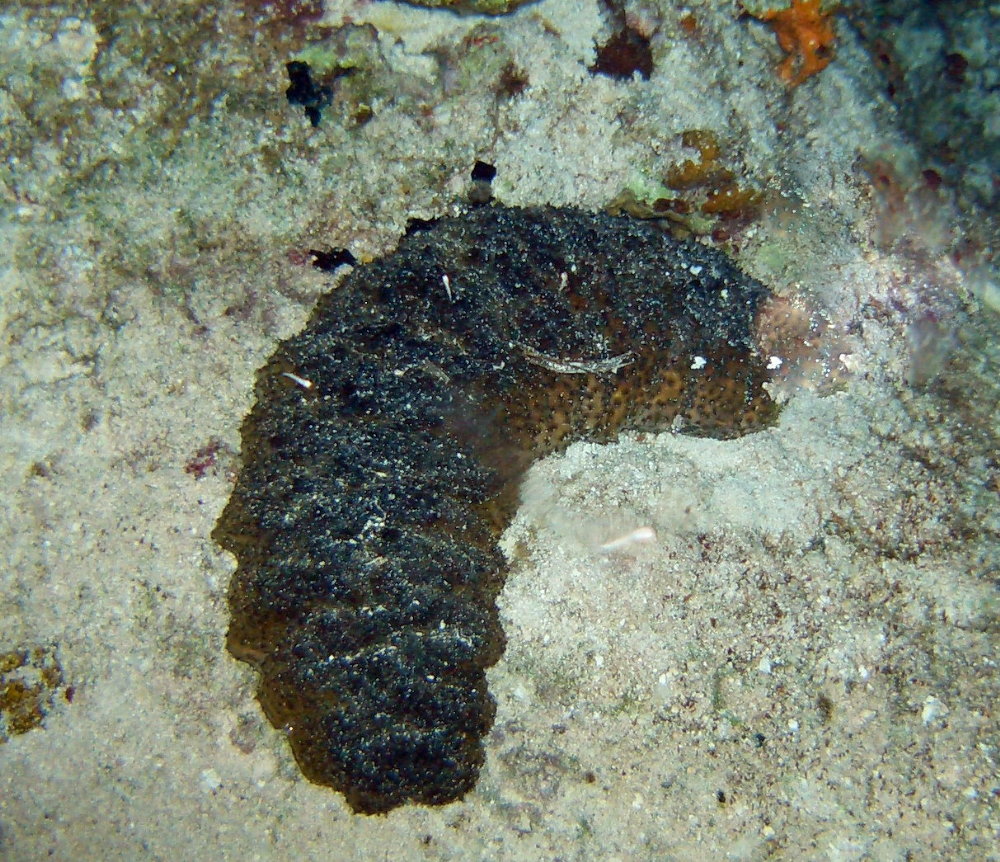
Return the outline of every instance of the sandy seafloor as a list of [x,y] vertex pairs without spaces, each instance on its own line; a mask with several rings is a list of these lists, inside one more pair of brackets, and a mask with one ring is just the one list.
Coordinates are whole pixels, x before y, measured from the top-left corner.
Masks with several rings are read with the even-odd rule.
[[[321,29],[281,18],[291,4],[157,4],[159,20],[142,5],[9,3],[0,12],[2,235],[0,246],[2,536],[0,655],[29,657],[2,678],[39,691],[40,726],[15,734],[8,708],[0,743],[0,857],[7,859],[999,859],[997,601],[1000,466],[997,459],[997,289],[987,250],[996,224],[960,208],[946,188],[921,187],[922,158],[896,130],[878,75],[842,17],[835,62],[792,91],[774,75],[781,55],[772,32],[726,3],[669,4],[630,4],[636,27],[657,27],[652,78],[620,81],[587,73],[608,27],[598,3],[545,0],[500,20],[331,0]],[[500,602],[510,645],[489,679],[499,708],[479,786],[462,801],[437,809],[401,808],[382,818],[353,815],[336,792],[307,783],[254,699],[254,673],[225,652],[226,587],[235,563],[209,536],[230,491],[255,371],[337,279],[311,266],[308,250],[347,247],[361,261],[392,250],[408,219],[450,213],[464,197],[476,158],[496,165],[495,197],[509,205],[550,203],[600,209],[624,189],[649,188],[691,153],[679,138],[686,129],[712,129],[743,183],[766,191],[766,204],[722,246],[816,323],[775,393],[788,401],[777,427],[725,443],[670,434],[576,447],[533,468],[521,510],[503,542],[513,566]],[[285,64],[309,41],[336,46],[362,72],[342,79],[318,129],[285,100]],[[646,526],[657,538],[608,553],[601,543]],[[526,85],[496,92],[505,66],[525,73]],[[338,31],[349,18],[378,30]]]

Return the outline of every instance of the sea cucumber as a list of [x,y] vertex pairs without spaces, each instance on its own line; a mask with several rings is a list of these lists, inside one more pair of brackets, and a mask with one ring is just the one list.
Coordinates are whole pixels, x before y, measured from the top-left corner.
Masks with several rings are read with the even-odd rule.
[[356,813],[381,813],[405,803],[443,804],[460,798],[476,784],[495,710],[484,672],[500,658],[505,642],[495,603],[506,569],[496,541],[516,508],[519,479],[532,461],[578,440],[608,441],[622,432],[676,430],[725,439],[762,427],[776,415],[765,389],[767,359],[755,350],[757,319],[768,289],[739,271],[724,255],[691,241],[677,241],[650,224],[573,209],[486,207],[413,227],[392,255],[355,269],[321,301],[303,332],[282,342],[257,377],[256,404],[243,425],[243,466],[213,536],[239,560],[230,588],[229,651],[260,671],[259,700],[271,724],[285,731],[305,777],[340,790]]

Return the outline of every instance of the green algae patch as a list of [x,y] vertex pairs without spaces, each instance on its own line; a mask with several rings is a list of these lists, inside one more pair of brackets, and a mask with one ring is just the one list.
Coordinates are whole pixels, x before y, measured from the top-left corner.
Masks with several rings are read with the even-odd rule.
[[496,15],[507,14],[534,0],[403,0],[410,5],[434,9],[444,9],[458,13]]

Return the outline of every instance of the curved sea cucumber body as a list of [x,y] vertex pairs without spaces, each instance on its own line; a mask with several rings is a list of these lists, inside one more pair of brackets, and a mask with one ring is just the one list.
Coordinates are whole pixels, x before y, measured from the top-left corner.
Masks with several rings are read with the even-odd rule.
[[579,440],[612,440],[623,430],[678,430],[719,437],[736,436],[764,425],[775,413],[762,387],[768,372],[755,350],[755,319],[768,291],[715,251],[672,239],[647,224],[567,209],[514,209],[491,205],[433,223],[405,236],[395,254],[355,270],[320,303],[304,331],[282,343],[258,377],[255,406],[243,425],[243,468],[214,536],[239,559],[230,589],[229,650],[260,671],[259,699],[271,723],[285,730],[305,776],[342,791],[355,812],[383,812],[408,802],[441,805],[473,788],[483,761],[482,739],[493,723],[494,707],[484,676],[504,650],[495,599],[504,579],[504,562],[495,544],[516,506],[518,480],[532,460]]

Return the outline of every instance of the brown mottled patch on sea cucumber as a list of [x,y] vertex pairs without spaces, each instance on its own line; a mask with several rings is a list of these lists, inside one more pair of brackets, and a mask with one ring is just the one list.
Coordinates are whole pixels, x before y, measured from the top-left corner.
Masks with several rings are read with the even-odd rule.
[[776,413],[763,388],[769,372],[757,349],[757,315],[769,292],[716,251],[667,236],[648,224],[570,209],[486,207],[431,223],[403,238],[396,253],[355,270],[318,307],[304,331],[282,343],[258,376],[255,406],[243,425],[243,468],[214,535],[240,562],[230,588],[229,650],[260,671],[259,699],[272,725],[285,730],[305,776],[340,790],[358,813],[384,812],[405,803],[442,804],[458,799],[475,785],[484,756],[482,742],[495,716],[484,673],[501,656],[505,643],[495,603],[506,573],[496,542],[516,506],[518,483],[529,463],[576,440],[609,441],[625,430],[675,430],[727,439],[763,427]]

